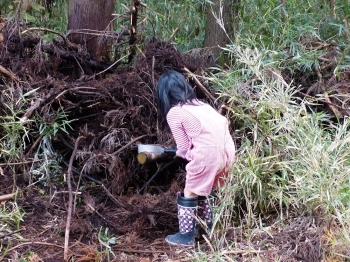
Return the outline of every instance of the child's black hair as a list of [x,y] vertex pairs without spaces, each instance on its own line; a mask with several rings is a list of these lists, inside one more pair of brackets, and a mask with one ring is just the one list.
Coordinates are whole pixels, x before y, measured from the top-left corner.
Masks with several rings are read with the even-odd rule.
[[159,128],[163,131],[170,131],[169,125],[166,120],[166,117],[171,107],[178,105],[189,104],[194,104],[194,102],[197,98],[194,92],[192,87],[186,80],[184,76],[180,73],[173,70],[169,70],[162,74],[158,81],[157,86],[157,100],[158,120]]

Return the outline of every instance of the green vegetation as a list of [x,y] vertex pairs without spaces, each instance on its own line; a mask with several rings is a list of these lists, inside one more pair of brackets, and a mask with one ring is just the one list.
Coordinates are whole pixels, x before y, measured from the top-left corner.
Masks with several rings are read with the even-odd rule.
[[3,105],[5,109],[6,115],[0,116],[0,129],[2,136],[0,139],[0,159],[3,161],[15,162],[21,159],[23,155],[23,149],[26,145],[25,140],[29,131],[27,127],[23,123],[18,115],[23,115],[27,103],[30,103],[30,99],[26,99],[26,94],[21,97],[16,97],[14,90],[14,88],[9,88],[2,91]]
[[145,11],[145,14],[148,18],[146,25],[146,29],[145,36],[148,38],[153,36],[160,39],[168,40],[174,32],[178,29],[172,40],[181,51],[187,51],[196,48],[201,47],[203,44],[205,30],[205,1],[201,0],[185,0],[177,1],[171,0],[169,1],[151,1],[147,2],[148,7]]
[[[141,36],[141,40],[154,37],[161,39],[168,40],[176,30],[176,33],[172,39],[181,51],[186,51],[201,46],[204,38],[205,18],[205,1],[201,0],[182,0],[180,1],[146,1],[147,8],[143,8],[140,14],[138,32]],[[21,17],[31,26],[51,29],[65,34],[67,30],[68,18],[68,0],[53,1],[50,12],[43,5],[42,1],[33,1],[29,9],[27,5],[21,5],[20,10]],[[9,17],[15,16],[18,5],[18,1],[9,0],[5,0],[0,6],[1,12]],[[115,14],[123,14],[127,11],[124,7],[129,7],[130,1],[122,0],[117,2]],[[119,30],[121,24],[124,25],[128,23],[128,18],[120,17],[115,20],[114,25],[116,30]],[[47,34],[47,39],[52,39],[55,35],[51,34]],[[180,15],[182,19],[178,19]]]
[[[350,218],[349,188],[350,184],[350,168],[349,164],[350,136],[348,131],[350,124],[348,119],[341,123],[333,123],[327,113],[309,113],[313,105],[306,100],[298,99],[295,95],[298,89],[294,86],[285,82],[281,76],[276,73],[274,78],[270,77],[270,68],[264,66],[261,62],[266,52],[253,51],[233,45],[226,50],[232,52],[239,64],[239,73],[235,70],[222,71],[218,74],[209,76],[213,85],[222,90],[220,95],[229,99],[230,106],[233,111],[232,120],[235,124],[235,137],[241,137],[241,145],[238,151],[237,161],[233,169],[227,186],[221,189],[221,205],[218,209],[218,222],[225,228],[233,228],[238,226],[244,228],[246,238],[254,230],[262,231],[269,230],[270,226],[266,219],[272,212],[277,212],[281,226],[296,217],[317,214],[324,220],[334,219],[340,223],[342,230],[332,237],[337,239],[337,245],[344,248],[341,252],[345,252],[344,247],[350,243],[350,228],[348,222]],[[254,74],[258,79],[257,84],[253,85],[253,90],[241,90],[238,85],[248,78],[247,74]],[[229,244],[224,241],[217,241],[221,244],[217,250],[229,248],[234,250],[239,248],[233,243]],[[237,216],[242,216],[245,224],[238,225]]]
[[0,228],[1,236],[8,236],[6,242],[0,238],[0,261],[5,256],[7,251],[9,247],[10,239],[15,239],[21,241],[26,240],[22,238],[19,232],[21,223],[25,214],[25,212],[18,206],[16,202],[10,202],[0,205]]

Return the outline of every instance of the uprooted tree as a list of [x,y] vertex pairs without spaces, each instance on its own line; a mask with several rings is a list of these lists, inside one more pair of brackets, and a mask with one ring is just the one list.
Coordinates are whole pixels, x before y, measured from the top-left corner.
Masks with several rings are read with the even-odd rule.
[[[93,213],[101,219],[118,234],[126,234],[131,227],[140,232],[143,237],[155,236],[155,229],[149,228],[149,223],[153,223],[157,219],[163,233],[174,225],[168,221],[175,214],[161,215],[165,205],[174,204],[172,200],[164,201],[168,194],[172,195],[181,184],[182,179],[174,179],[174,174],[169,178],[167,174],[162,177],[158,187],[149,187],[144,193],[155,192],[164,194],[163,198],[155,199],[149,194],[150,201],[138,201],[138,189],[147,182],[150,174],[161,170],[171,159],[143,166],[137,162],[137,143],[146,143],[171,145],[175,144],[170,136],[157,131],[155,98],[154,91],[157,80],[161,73],[168,69],[174,69],[187,74],[200,74],[213,63],[210,53],[195,51],[181,53],[173,44],[153,38],[148,39],[145,43],[138,43],[143,51],[139,54],[135,54],[135,48],[137,16],[130,14],[131,25],[123,27],[121,32],[77,29],[69,31],[66,35],[44,28],[31,28],[15,18],[3,22],[1,30],[3,40],[0,44],[0,83],[2,90],[0,113],[1,142],[2,146],[1,161],[8,164],[1,167],[4,183],[14,185],[3,190],[2,194],[12,193],[12,187],[23,188],[30,185],[28,190],[20,191],[18,201],[30,199],[29,206],[39,203],[38,198],[33,197],[33,184],[39,184],[44,188],[63,180],[68,183],[69,199],[68,204],[68,214],[57,209],[51,209],[63,221],[67,221],[67,225],[60,225],[62,232],[66,232],[65,257],[68,257],[69,233],[73,235],[80,230],[73,225],[87,223],[74,216],[72,209],[72,188],[78,188],[83,182],[86,189],[83,197],[86,201],[89,214]],[[104,49],[97,56],[91,55],[92,46],[85,45],[93,33],[96,39],[106,39],[108,54],[110,39],[116,48],[112,50],[122,50],[123,55],[117,54],[106,59],[100,59]],[[113,213],[105,212],[103,217],[94,209],[96,198],[111,199]],[[196,88],[199,97],[212,102],[212,95],[193,75],[189,80]],[[94,187],[82,181],[87,181],[100,186],[103,190],[103,196],[93,195]],[[43,42],[43,35],[46,31],[57,36],[52,42]],[[182,162],[176,162],[172,173],[177,173],[177,166],[181,168]],[[115,212],[119,213],[117,226],[112,217]],[[136,197],[128,198],[121,196],[127,193],[134,193]],[[85,219],[93,221],[97,217],[90,215]],[[77,40],[70,36],[85,36]],[[122,61],[121,56],[127,57],[127,61]],[[9,129],[15,136],[8,136]],[[60,200],[59,205],[66,203]]]

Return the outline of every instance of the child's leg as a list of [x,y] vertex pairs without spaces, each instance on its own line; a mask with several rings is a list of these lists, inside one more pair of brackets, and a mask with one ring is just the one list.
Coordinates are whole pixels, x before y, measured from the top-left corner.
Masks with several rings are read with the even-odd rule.
[[196,237],[200,237],[203,235],[207,235],[207,231],[211,230],[213,226],[213,215],[212,208],[214,204],[214,194],[211,193],[209,196],[198,196],[198,212],[197,210],[198,217],[200,221],[203,221],[204,225],[198,225],[196,235]]
[[189,246],[193,246],[195,239],[195,232],[196,220],[198,200],[197,196],[193,198],[184,197],[184,195],[179,193],[177,200],[178,212],[179,228],[179,232],[173,235],[169,235],[164,239],[169,243],[174,245]]
[[191,191],[186,188],[184,190],[184,197],[189,198],[193,198],[197,197],[197,195]]

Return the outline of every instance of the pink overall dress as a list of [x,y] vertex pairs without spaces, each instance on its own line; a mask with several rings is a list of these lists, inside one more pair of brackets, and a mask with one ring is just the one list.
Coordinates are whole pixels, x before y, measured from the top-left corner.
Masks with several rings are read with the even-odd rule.
[[[226,118],[220,114],[208,104],[200,103],[197,105],[187,105],[177,106],[189,113],[200,122],[200,129],[194,136],[189,129],[187,133],[185,126],[183,128],[188,140],[188,145],[187,152],[183,152],[183,157],[189,161],[186,167],[186,181],[185,188],[194,193],[201,196],[208,196],[212,190],[224,184],[224,178],[228,175],[235,160],[235,145],[228,129],[228,122]],[[172,127],[170,123],[168,124]]]

